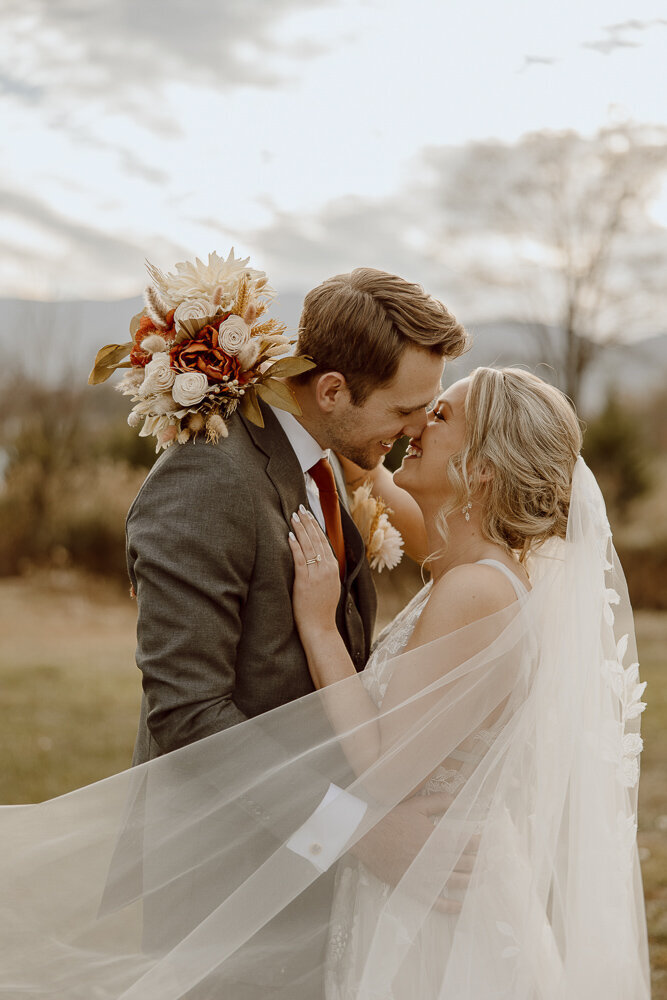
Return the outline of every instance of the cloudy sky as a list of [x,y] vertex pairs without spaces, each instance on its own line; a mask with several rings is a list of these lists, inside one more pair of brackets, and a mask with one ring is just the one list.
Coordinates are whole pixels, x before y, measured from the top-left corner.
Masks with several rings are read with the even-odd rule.
[[[665,124],[664,70],[667,41],[667,0],[341,0],[4,0],[0,9],[0,101],[4,146],[0,167],[0,208],[2,223],[0,295],[43,299],[116,298],[137,294],[144,284],[143,258],[165,267],[187,257],[235,247],[267,271],[276,287],[301,292],[329,275],[362,263],[394,270],[445,294],[443,272],[423,246],[423,170],[436,151],[491,137],[512,144],[530,130],[573,128],[588,136],[607,123],[627,121]],[[667,184],[651,206],[655,221],[667,226]]]

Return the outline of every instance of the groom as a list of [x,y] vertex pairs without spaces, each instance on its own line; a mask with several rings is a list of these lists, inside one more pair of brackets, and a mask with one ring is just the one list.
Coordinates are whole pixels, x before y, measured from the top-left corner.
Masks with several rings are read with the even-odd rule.
[[[332,451],[367,469],[374,468],[400,436],[419,437],[426,422],[426,408],[439,391],[445,358],[456,358],[466,347],[466,333],[447,309],[416,285],[382,271],[364,268],[325,281],[306,295],[296,351],[312,358],[317,367],[289,382],[303,412],[299,418],[261,403],[264,427],[259,428],[237,413],[229,423],[229,435],[216,445],[199,443],[171,447],[158,460],[129,511],[127,523],[127,564],[138,602],[137,663],[142,672],[144,693],[134,759],[137,764],[169,752],[310,693],[314,688],[292,616],[293,562],[287,539],[290,517],[303,503],[319,519],[339,560],[342,583],[336,623],[356,668],[362,669],[369,655],[376,608],[375,592],[361,538],[347,510],[345,481]],[[394,882],[433,828],[430,820],[407,802],[357,844],[354,851],[387,881]],[[357,821],[342,814],[334,852],[345,844]]]

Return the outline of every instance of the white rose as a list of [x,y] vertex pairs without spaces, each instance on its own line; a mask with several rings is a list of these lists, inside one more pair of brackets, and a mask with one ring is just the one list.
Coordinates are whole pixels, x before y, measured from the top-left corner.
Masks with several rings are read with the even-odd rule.
[[174,383],[175,373],[170,364],[170,355],[164,351],[153,354],[151,361],[145,367],[145,375],[141,390],[142,395],[147,395],[151,393],[159,393],[169,390]]
[[202,372],[187,372],[176,375],[172,389],[172,395],[175,401],[181,405],[187,407],[194,406],[203,400],[208,390],[209,386],[207,377]]
[[196,298],[186,299],[179,304],[174,313],[174,321],[180,325],[192,320],[200,320],[214,316],[218,308],[204,297],[198,297]]
[[222,350],[231,356],[237,355],[241,349],[250,339],[250,328],[240,316],[232,315],[219,326],[218,343]]

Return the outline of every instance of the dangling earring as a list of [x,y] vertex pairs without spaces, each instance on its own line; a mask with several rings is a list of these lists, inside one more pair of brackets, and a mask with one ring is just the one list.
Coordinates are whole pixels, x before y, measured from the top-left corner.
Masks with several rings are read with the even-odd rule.
[[472,503],[469,499],[468,501],[461,511],[467,523],[470,521],[470,512],[472,508]]

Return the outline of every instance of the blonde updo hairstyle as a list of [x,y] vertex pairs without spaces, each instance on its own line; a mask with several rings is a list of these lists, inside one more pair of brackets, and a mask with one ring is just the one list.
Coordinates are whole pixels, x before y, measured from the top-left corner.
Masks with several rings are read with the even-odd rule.
[[472,372],[465,402],[466,438],[463,449],[449,460],[447,474],[454,491],[452,497],[440,513],[438,526],[443,539],[447,538],[447,518],[453,511],[462,509],[469,500],[483,503],[482,531],[486,538],[517,554],[523,564],[530,550],[551,537],[565,537],[567,525],[573,469],[582,445],[581,427],[573,408],[562,392],[533,374],[518,368],[478,368]]

